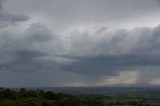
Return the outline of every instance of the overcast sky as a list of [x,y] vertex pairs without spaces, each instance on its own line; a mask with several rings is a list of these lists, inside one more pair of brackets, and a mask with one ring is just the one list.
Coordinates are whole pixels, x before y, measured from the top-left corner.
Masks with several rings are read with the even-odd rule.
[[66,86],[97,86],[120,85],[160,85],[160,0],[0,0],[0,86],[11,87],[43,87]]

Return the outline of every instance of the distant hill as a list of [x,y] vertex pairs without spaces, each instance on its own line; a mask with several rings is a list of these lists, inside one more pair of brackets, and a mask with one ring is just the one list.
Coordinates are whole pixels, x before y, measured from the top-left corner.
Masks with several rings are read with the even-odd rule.
[[50,87],[38,88],[43,90],[46,91],[51,91],[59,93],[73,94],[77,95],[75,94],[85,94],[100,95],[126,95],[131,94],[137,96],[135,95],[140,96],[146,96],[148,95],[153,96],[160,95],[160,88],[159,86],[143,87],[130,87],[122,86],[124,87],[120,86],[116,86],[112,87]]

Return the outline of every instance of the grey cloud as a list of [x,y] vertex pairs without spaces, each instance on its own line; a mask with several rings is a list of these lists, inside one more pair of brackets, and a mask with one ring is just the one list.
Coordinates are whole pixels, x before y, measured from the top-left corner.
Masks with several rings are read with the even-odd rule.
[[0,56],[1,60],[0,61],[0,68],[1,70],[12,71],[29,72],[33,72],[39,70],[41,70],[45,68],[45,65],[49,66],[49,64],[47,62],[46,64],[42,61],[37,61],[42,57],[48,56],[47,50],[46,52],[44,48],[43,50],[43,45],[51,40],[51,36],[49,30],[42,24],[36,23],[34,24],[33,24],[28,28],[20,33],[16,33],[16,35],[10,32],[6,33],[2,31],[1,30],[0,43]]
[[[2,28],[0,31],[0,78],[3,78],[5,83],[10,80],[10,84],[13,85],[19,82],[23,85],[27,84],[36,85],[37,83],[43,85],[52,85],[53,82],[58,85],[66,85],[70,82],[72,86],[72,80],[77,81],[81,84],[89,84],[93,85],[106,77],[119,75],[123,71],[138,71],[140,74],[139,83],[145,83],[154,77],[158,78],[158,75],[151,70],[159,71],[160,67],[160,25],[155,27],[149,27],[135,28],[131,30],[127,30],[129,26],[140,26],[144,24],[144,26],[154,24],[158,22],[159,12],[160,8],[158,4],[159,0],[99,0],[101,1],[93,0],[39,0],[38,2],[34,0],[5,0],[4,3],[0,0],[0,28]],[[20,22],[26,22],[18,27],[17,26]],[[153,20],[153,24],[150,22],[147,20]],[[6,27],[11,25],[15,27]],[[151,77],[147,80],[146,80],[148,76]],[[111,28],[113,27],[119,28],[120,29]],[[21,80],[24,76],[25,80]],[[11,83],[13,79],[15,82]],[[52,32],[56,30],[56,33]],[[9,78],[5,77],[9,75]],[[42,77],[46,77],[43,80]],[[155,76],[150,76],[151,74]],[[19,27],[23,28],[18,29]]]
[[[93,0],[80,0],[82,1],[76,0],[66,0],[68,1],[60,0],[48,0],[42,1],[44,0],[39,0],[39,2],[31,0],[27,0],[27,1],[22,0],[10,1],[8,0],[9,4],[8,2],[7,8],[8,8],[12,7],[10,11],[15,11],[21,13],[25,12],[31,14],[36,17],[40,17],[45,15],[44,21],[46,21],[45,19],[47,18],[47,22],[48,22],[53,25],[56,29],[60,29],[60,30],[64,28],[67,29],[68,27],[72,27],[77,25],[86,24],[101,24],[105,23],[109,24],[110,23],[115,24],[116,22],[118,26],[119,22],[122,25],[127,22],[131,19],[133,21],[143,17],[145,20],[149,13],[151,16],[156,15],[155,13],[159,14],[159,7],[157,4],[156,0],[119,0],[121,1],[113,0],[99,0],[101,1]],[[19,3],[22,10],[20,10],[16,8],[18,2],[18,5]]]
[[157,0],[158,3],[160,3],[160,0]]
[[[31,24],[28,29],[27,27],[24,31],[15,34],[12,32],[4,33],[3,31],[1,38],[2,38],[1,41],[2,45],[4,45],[6,50],[11,51],[9,50],[13,51],[12,50],[14,51],[19,50],[36,50],[43,46],[43,42],[44,43],[48,42],[53,39],[52,38],[50,32],[46,26],[42,24],[38,23],[33,23],[35,24]],[[35,47],[35,45],[39,45],[39,47]]]
[[[141,69],[141,67],[147,67],[152,66],[152,67],[160,65],[159,56],[158,58],[156,57],[138,56],[133,56],[121,55],[119,56],[105,56],[82,58],[79,57],[78,60],[76,57],[76,62],[71,63],[63,66],[61,70],[71,71],[71,72],[83,74],[92,75],[105,75],[103,76],[109,75],[107,76],[113,75],[117,75],[122,71],[127,71]],[[74,57],[70,58],[73,59],[73,58]]]
[[0,3],[0,28],[3,28],[8,26],[9,25],[13,25],[19,23],[17,22],[22,22],[27,20],[30,18],[28,16],[19,14],[10,13],[3,10],[3,0],[1,0]]
[[100,27],[100,28],[81,31],[74,31],[67,34],[69,35],[62,35],[56,36],[55,34],[51,33],[49,29],[42,24],[36,23],[37,24],[32,24],[29,28],[24,31],[21,36],[1,36],[1,47],[0,45],[1,51],[1,59],[0,63],[1,69],[6,70],[27,72],[42,71],[48,70],[53,71],[66,71],[80,74],[95,75],[118,75],[121,71],[142,69],[144,67],[148,66],[152,67],[156,67],[160,65],[160,57],[159,53],[160,47],[159,38],[160,27],[158,26],[154,28],[138,28],[131,30],[119,29],[115,30],[108,28]]
[[[160,26],[153,28],[136,28],[132,30],[122,29],[114,29],[107,27],[97,27],[80,30],[75,29],[66,33],[60,34],[51,33],[48,27],[40,23],[30,24],[30,27],[19,33],[15,32],[18,35],[12,34],[14,32],[1,32],[0,41],[0,64],[1,70],[19,71],[26,72],[33,72],[38,70],[65,71],[81,74],[96,75],[116,75],[120,72],[126,70],[132,70],[140,67],[151,66],[160,66],[160,55],[159,57],[160,49],[159,37],[160,31]],[[158,11],[156,6],[152,9],[153,5],[156,5],[156,2],[147,0],[146,2],[137,0],[133,1],[129,0],[123,0],[123,2],[115,0],[109,0],[107,1],[103,0],[98,2],[94,0],[91,5],[91,0],[81,1],[70,0],[75,5],[71,5],[69,1],[59,1],[55,0],[53,1],[46,1],[50,4],[54,4],[55,6],[49,6],[45,10],[39,9],[43,12],[47,13],[52,11],[55,20],[62,20],[57,22],[61,23],[70,22],[74,19],[81,20],[83,21],[87,19],[100,20],[106,21],[106,18],[116,18],[120,16],[126,17],[128,15],[133,14],[140,14],[144,12],[147,14],[146,9],[151,11],[153,10]],[[5,12],[2,7],[0,14],[0,22],[3,28],[8,25],[28,20],[28,16],[18,15],[11,13]],[[41,7],[44,1],[40,1],[37,5]],[[30,1],[22,1],[29,4],[32,2]],[[33,13],[36,12],[31,5],[31,11],[33,8]],[[141,3],[144,3],[143,7],[141,7]],[[120,14],[117,14],[117,9]],[[73,15],[72,19],[69,17]],[[127,6],[128,10],[124,7]],[[36,9],[40,7],[36,7]]]
[[3,0],[0,0],[0,9],[1,11],[2,7]]
[[13,56],[11,57],[13,58],[8,61],[2,64],[1,65],[1,70],[10,71],[15,71],[28,72],[35,70],[35,71],[38,70],[37,64],[39,63],[34,61],[36,60],[35,59],[39,57],[44,55],[45,54],[35,52],[33,51],[26,51],[28,50],[24,51],[11,52],[6,55],[8,55]]
[[158,26],[154,28],[136,28],[130,31],[121,29],[120,30],[108,31],[110,29],[104,29],[106,30],[102,33],[103,32],[98,33],[99,29],[93,33],[91,30],[92,33],[85,31],[80,33],[76,32],[72,33],[69,41],[72,45],[69,49],[71,54],[65,55],[67,56],[61,56],[69,59],[74,60],[74,61],[64,65],[59,69],[78,73],[92,75],[117,75],[119,72],[128,70],[140,70],[144,68],[142,67],[156,67],[160,65],[160,54],[159,56],[160,50],[160,45],[159,41],[160,35],[160,26]]
[[0,12],[0,27],[7,27],[5,26],[16,24],[17,22],[21,22],[25,21],[29,19],[29,17],[25,15],[21,15],[9,13]]
[[31,42],[37,41],[41,42],[42,40],[42,42],[46,41],[51,40],[53,36],[51,36],[49,29],[44,25],[40,23],[33,23],[26,31],[27,36],[26,36],[28,40],[29,41],[33,41]]

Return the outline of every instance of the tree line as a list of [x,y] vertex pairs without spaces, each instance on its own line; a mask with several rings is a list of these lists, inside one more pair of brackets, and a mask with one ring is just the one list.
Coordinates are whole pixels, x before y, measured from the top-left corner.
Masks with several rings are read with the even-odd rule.
[[38,90],[28,90],[24,88],[19,89],[17,90],[13,90],[6,88],[0,88],[0,106],[104,106],[104,100],[103,96],[92,96],[76,95],[72,95],[60,93],[55,93],[51,91],[46,91],[46,92],[42,90],[36,89]]

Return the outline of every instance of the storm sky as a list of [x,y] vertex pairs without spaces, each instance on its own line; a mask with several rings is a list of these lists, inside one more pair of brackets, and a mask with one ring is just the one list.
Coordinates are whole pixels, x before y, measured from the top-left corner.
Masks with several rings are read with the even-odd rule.
[[160,0],[0,0],[0,86],[9,87],[43,87],[66,86],[101,86],[124,85],[140,86],[145,85],[160,85]]

